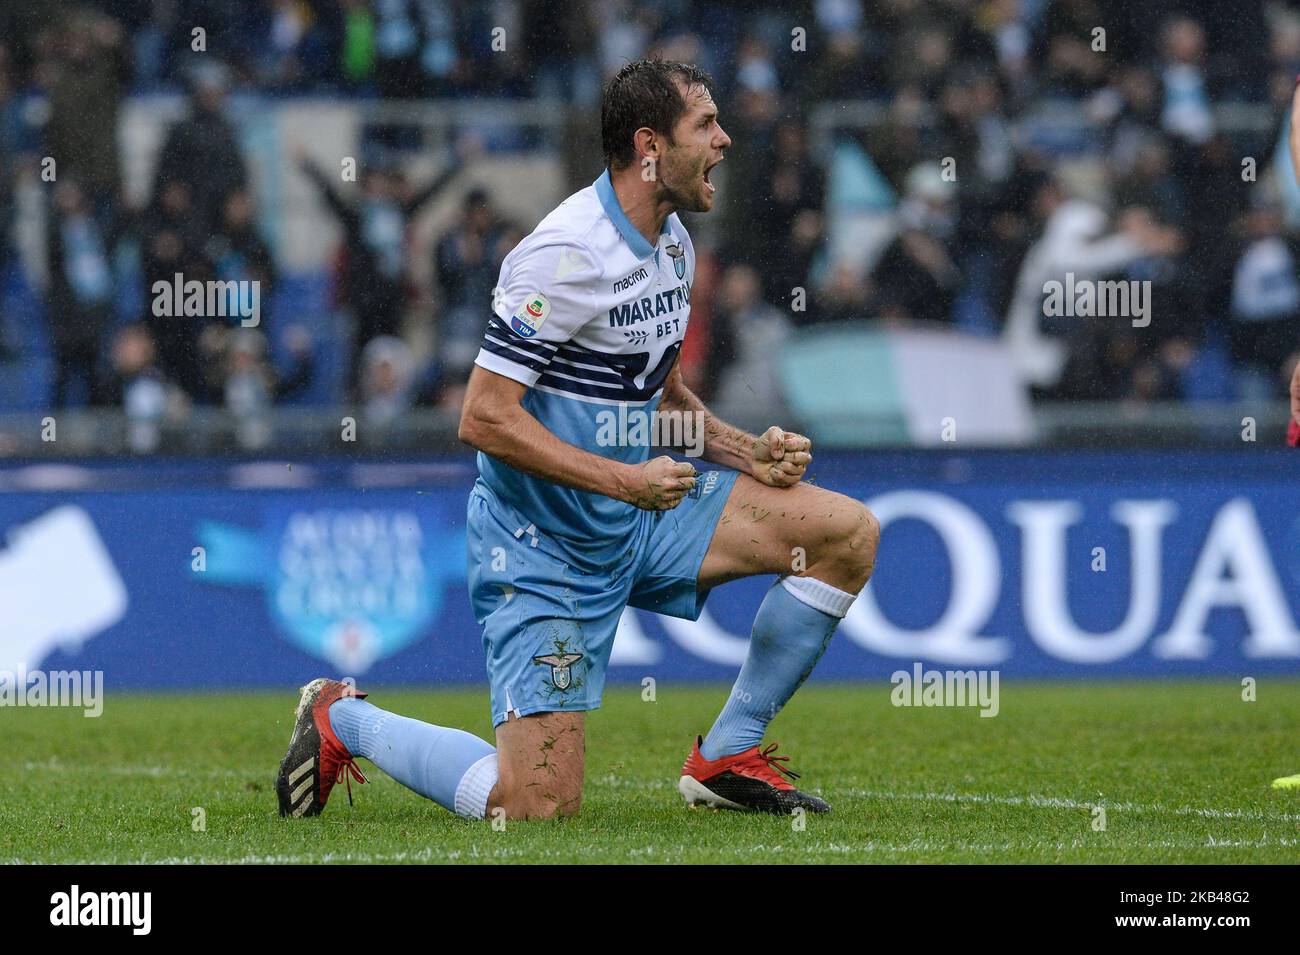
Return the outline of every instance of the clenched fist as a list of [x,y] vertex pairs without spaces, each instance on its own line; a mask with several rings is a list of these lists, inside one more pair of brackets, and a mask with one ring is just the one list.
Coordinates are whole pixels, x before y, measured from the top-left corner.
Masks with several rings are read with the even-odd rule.
[[791,487],[801,481],[811,460],[811,439],[797,433],[784,431],[776,426],[772,426],[755,442],[751,467],[751,475],[764,484],[774,487]]
[[641,509],[655,511],[670,510],[678,506],[689,491],[695,486],[697,472],[692,464],[677,461],[666,455],[662,455],[633,468],[621,499]]

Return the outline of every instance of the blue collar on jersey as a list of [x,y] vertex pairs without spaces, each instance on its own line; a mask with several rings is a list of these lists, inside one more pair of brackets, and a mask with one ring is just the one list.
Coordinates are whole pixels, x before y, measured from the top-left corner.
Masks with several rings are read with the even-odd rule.
[[[604,210],[616,227],[624,240],[637,258],[643,260],[654,254],[656,250],[632,224],[623,211],[619,203],[611,181],[609,170],[607,168],[594,184],[598,197]],[[668,221],[666,217],[660,234],[667,234],[669,230]]]

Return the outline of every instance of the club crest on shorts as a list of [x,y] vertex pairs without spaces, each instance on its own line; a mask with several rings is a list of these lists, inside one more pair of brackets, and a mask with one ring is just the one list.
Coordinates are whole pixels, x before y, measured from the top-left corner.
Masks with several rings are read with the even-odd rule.
[[683,247],[679,244],[675,243],[664,247],[665,249],[672,258],[675,272],[679,279],[683,279],[685,274],[686,266]]
[[584,658],[583,654],[562,652],[532,657],[534,665],[549,665],[551,669],[551,681],[557,690],[566,690],[572,682],[571,666]]
[[519,308],[512,316],[510,320],[510,326],[513,331],[526,338],[530,338],[534,336],[550,313],[551,306],[547,298],[539,291],[528,295]]

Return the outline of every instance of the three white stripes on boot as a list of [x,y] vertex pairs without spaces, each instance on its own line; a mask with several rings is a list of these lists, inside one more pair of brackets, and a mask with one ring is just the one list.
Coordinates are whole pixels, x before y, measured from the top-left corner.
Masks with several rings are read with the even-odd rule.
[[305,780],[301,778],[315,767],[315,756],[309,758],[288,776],[288,783],[291,788],[301,779],[303,783],[291,792],[290,799],[291,804],[297,803],[300,797],[307,794],[302,800],[292,811],[292,817],[299,818],[312,805],[313,795],[313,777],[309,774]]

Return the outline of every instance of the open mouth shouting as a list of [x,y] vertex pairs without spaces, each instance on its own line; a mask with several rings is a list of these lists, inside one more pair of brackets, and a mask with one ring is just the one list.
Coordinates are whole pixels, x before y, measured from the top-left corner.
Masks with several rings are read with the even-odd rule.
[[712,183],[710,178],[711,172],[722,160],[722,158],[704,168],[703,179],[707,193],[711,195],[716,191],[716,187]]

